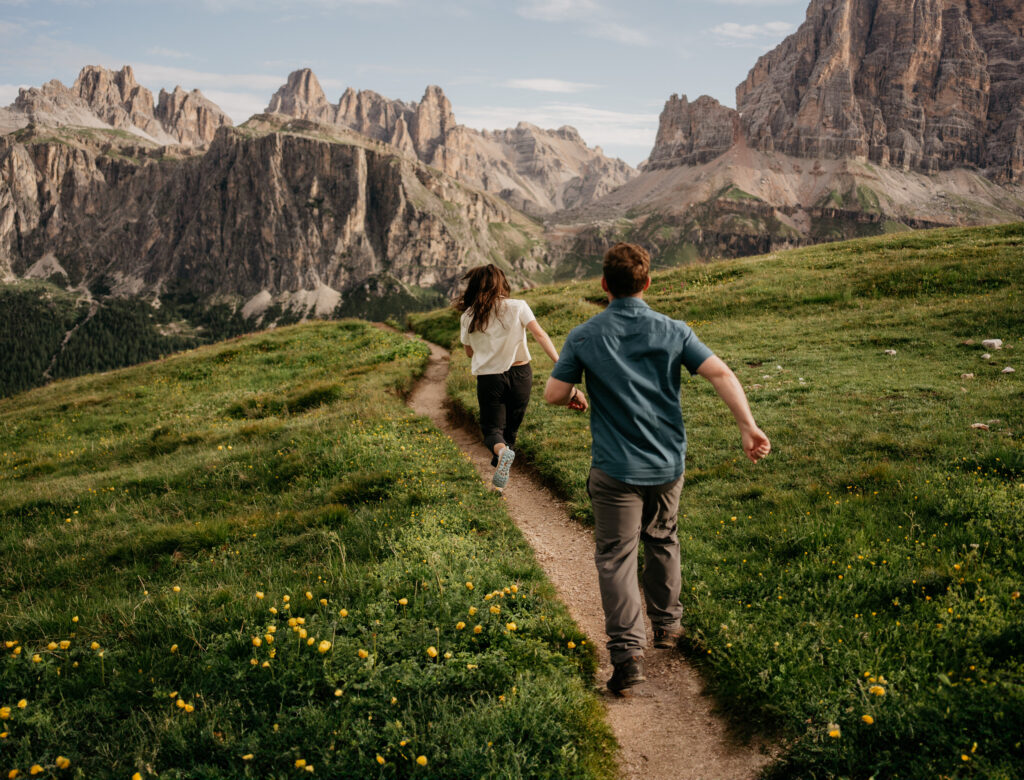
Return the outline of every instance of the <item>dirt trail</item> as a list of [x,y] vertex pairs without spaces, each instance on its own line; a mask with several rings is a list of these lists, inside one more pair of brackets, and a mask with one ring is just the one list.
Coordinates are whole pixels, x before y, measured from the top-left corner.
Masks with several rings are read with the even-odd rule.
[[[677,650],[647,650],[647,682],[627,698],[603,692],[608,719],[622,750],[619,759],[622,777],[631,780],[745,780],[756,777],[769,758],[757,745],[742,745],[731,737],[723,720],[712,712],[713,701],[702,694],[702,681],[694,669]],[[523,469],[513,466],[512,477],[504,493],[508,511],[535,551],[538,560],[579,626],[597,647],[600,664],[598,679],[602,684],[611,675],[611,664],[605,646],[604,624],[593,554],[592,531],[571,520],[562,502]],[[493,470],[478,431],[455,424],[449,419],[445,383],[449,366],[449,352],[430,343],[431,355],[427,371],[410,395],[409,404],[418,413],[428,417],[469,456],[483,479],[489,480]]]

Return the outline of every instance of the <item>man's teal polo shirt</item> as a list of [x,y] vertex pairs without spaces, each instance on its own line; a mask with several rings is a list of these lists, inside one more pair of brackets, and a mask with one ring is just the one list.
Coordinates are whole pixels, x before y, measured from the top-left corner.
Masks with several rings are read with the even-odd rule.
[[575,385],[586,375],[586,386],[591,399],[592,465],[622,482],[638,485],[653,485],[671,482],[684,473],[686,435],[680,407],[681,366],[693,374],[713,352],[700,341],[686,323],[655,312],[640,298],[618,298],[611,300],[606,310],[570,331],[551,377]]

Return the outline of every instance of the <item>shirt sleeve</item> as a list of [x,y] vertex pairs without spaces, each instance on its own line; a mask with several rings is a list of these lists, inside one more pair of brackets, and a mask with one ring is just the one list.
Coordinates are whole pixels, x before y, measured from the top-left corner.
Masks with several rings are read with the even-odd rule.
[[682,362],[691,375],[695,375],[701,364],[708,358],[714,355],[713,351],[700,341],[691,328],[685,323],[681,322],[682,340]]
[[467,317],[463,314],[460,318],[460,342],[465,345],[469,343],[469,337]]
[[520,301],[520,306],[518,315],[519,321],[524,328],[537,318],[534,314],[526,301]]
[[577,354],[577,346],[580,340],[575,337],[575,330],[568,336],[559,354],[559,358],[550,375],[552,378],[572,384],[578,383],[582,380],[583,366]]

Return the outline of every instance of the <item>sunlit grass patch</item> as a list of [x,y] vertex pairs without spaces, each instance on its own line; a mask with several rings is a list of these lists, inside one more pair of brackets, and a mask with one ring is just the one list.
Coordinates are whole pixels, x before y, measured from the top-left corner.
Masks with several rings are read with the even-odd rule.
[[[0,571],[0,708],[0,770],[28,776],[32,767],[86,777],[275,777],[315,775],[480,777],[498,767],[515,776],[610,777],[614,771],[609,733],[590,689],[595,657],[560,605],[497,497],[489,493],[452,443],[400,400],[427,361],[426,345],[358,322],[285,328],[115,373],[70,380],[0,402],[0,555],[6,563]],[[259,413],[259,399],[281,402],[272,414]]]

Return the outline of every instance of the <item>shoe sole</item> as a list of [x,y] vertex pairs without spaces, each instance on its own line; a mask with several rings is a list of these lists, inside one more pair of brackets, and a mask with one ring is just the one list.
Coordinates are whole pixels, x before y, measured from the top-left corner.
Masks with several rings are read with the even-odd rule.
[[492,484],[496,487],[500,489],[504,488],[508,483],[510,468],[515,457],[515,453],[510,448],[506,447],[502,452],[499,458],[498,466],[492,479]]

